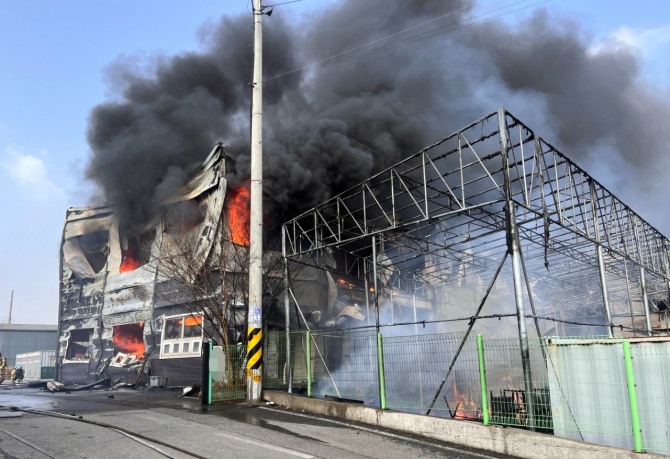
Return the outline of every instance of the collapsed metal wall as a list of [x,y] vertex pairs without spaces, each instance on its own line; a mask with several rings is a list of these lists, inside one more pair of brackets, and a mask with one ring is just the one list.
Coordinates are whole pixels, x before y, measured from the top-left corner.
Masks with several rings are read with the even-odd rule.
[[[289,281],[286,309],[293,319],[288,328],[312,328],[366,326],[384,327],[384,333],[417,333],[482,329],[495,336],[559,335],[598,335],[635,336],[667,333],[668,283],[670,276],[667,239],[582,169],[509,113],[502,110],[488,115],[349,190],[299,215],[283,226],[284,253]],[[307,300],[297,280],[302,270],[320,270],[319,300]],[[346,307],[356,307],[363,320],[333,322]],[[337,293],[333,295],[329,285],[334,283]],[[347,290],[358,295],[344,295]]]

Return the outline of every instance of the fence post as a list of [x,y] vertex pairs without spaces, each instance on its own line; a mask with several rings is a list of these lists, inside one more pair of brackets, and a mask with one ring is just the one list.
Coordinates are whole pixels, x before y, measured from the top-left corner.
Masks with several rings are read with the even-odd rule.
[[381,332],[377,332],[377,345],[378,365],[379,383],[380,405],[380,409],[386,409],[385,377],[384,372],[384,360],[383,355],[382,336]]
[[623,346],[626,376],[631,413],[635,452],[643,452],[642,443],[640,422],[639,415],[636,392],[634,372],[630,347],[630,341],[625,340],[622,342]]
[[478,356],[480,380],[482,404],[483,425],[489,425],[488,393],[486,376],[485,365],[485,358],[484,353],[483,338],[481,334],[477,334],[477,342]]
[[312,397],[312,379],[311,356],[311,334],[309,330],[305,334],[306,344],[305,349],[306,361],[307,383],[307,397]]
[[212,380],[211,371],[209,363],[210,357],[212,353],[212,342],[204,342],[205,346],[202,347],[202,355],[203,355],[201,384],[202,388],[202,399],[201,403],[204,405],[212,405]]

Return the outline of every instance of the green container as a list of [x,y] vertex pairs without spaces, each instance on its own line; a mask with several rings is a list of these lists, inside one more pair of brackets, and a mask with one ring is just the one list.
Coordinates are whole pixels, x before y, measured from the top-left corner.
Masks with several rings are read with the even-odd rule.
[[40,379],[53,379],[55,376],[55,367],[43,367],[42,366],[41,371]]

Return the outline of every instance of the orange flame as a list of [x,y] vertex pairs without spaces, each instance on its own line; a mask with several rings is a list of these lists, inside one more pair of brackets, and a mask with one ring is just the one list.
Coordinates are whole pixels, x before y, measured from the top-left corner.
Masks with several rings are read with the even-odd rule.
[[227,213],[231,236],[231,241],[235,244],[240,245],[249,246],[250,218],[250,192],[245,186],[237,189],[229,190],[227,198]]
[[470,398],[468,392],[459,392],[455,378],[452,383],[452,390],[453,396],[457,404],[455,413],[452,418],[456,419],[477,420],[479,407],[477,403]]
[[337,280],[337,284],[340,286],[349,288],[350,289],[356,288],[356,285],[345,280],[346,279],[341,278]]
[[128,250],[122,250],[122,261],[118,271],[123,272],[127,272],[135,270],[141,266],[140,262],[136,259],[132,251]]
[[186,326],[192,326],[201,325],[203,320],[201,316],[196,316],[198,317],[187,317],[181,321],[180,322],[180,326],[183,321]]
[[143,358],[145,350],[145,345],[143,339],[143,330],[144,322],[117,326],[113,326],[113,340],[115,351],[124,353],[130,355],[134,355],[139,358]]

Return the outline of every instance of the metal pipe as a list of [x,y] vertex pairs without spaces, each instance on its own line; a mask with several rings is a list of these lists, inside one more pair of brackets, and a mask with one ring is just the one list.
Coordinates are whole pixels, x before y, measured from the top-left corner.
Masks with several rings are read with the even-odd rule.
[[477,341],[478,357],[479,367],[480,383],[482,403],[482,409],[483,425],[489,425],[488,398],[488,392],[486,376],[485,365],[485,359],[483,343],[483,338],[481,334],[477,334]]
[[639,413],[636,392],[634,370],[629,340],[622,341],[623,347],[627,384],[628,388],[629,402],[631,413],[632,427],[634,442],[635,452],[641,452],[643,451]]
[[608,294],[607,282],[605,269],[604,260],[603,250],[601,245],[597,245],[596,249],[598,261],[598,265],[601,285],[601,290],[604,302],[604,306],[605,310],[608,327],[608,334],[611,339],[613,336],[613,326]]
[[[414,330],[415,336],[418,336],[419,334],[417,319],[416,304],[416,276],[417,275],[413,274],[412,287],[412,304],[413,310]],[[419,388],[420,406],[423,407],[424,398],[423,385],[423,372],[419,370],[418,374],[419,378]]]
[[630,317],[631,321],[631,328],[633,332],[633,336],[636,337],[637,335],[637,331],[635,326],[634,315],[632,300],[630,289],[630,285],[626,259],[624,259],[624,268],[626,283],[626,287],[628,300]]
[[367,324],[369,327],[370,323],[370,316],[369,285],[368,274],[367,263],[364,259],[363,263],[364,267],[364,284],[365,292],[366,310]]
[[385,384],[384,361],[383,355],[382,334],[379,332],[377,332],[377,347],[378,365],[379,385],[380,403],[380,407],[382,410],[386,409],[386,391]]
[[511,183],[509,172],[508,147],[507,129],[504,109],[500,109],[498,113],[498,119],[504,183],[506,227],[508,252],[511,256],[512,262],[514,286],[520,347],[526,397],[524,401],[526,405],[529,427],[534,430],[533,392],[530,356],[526,323],[521,271],[520,248],[518,230],[516,224],[514,203],[512,198]]
[[288,259],[286,256],[286,235],[285,228],[283,225],[282,230],[282,252],[284,260],[284,298],[285,314],[286,356],[286,368],[288,379],[288,393],[292,393],[293,373],[293,368],[291,358],[290,322],[290,310],[289,291]]
[[311,353],[311,335],[310,331],[306,331],[305,334],[306,345],[305,348],[306,359],[307,381],[307,397],[312,397],[312,376]]
[[601,243],[599,217],[598,213],[599,209],[597,202],[597,192],[594,180],[589,180],[589,184],[591,211],[593,215],[594,231],[594,235],[596,243],[596,249],[601,287],[601,292],[603,297],[608,329],[608,334],[611,339],[613,336],[613,327],[611,311],[610,307],[605,267],[603,249]]
[[651,325],[649,310],[649,304],[647,291],[646,284],[646,280],[645,271],[644,267],[640,266],[640,280],[641,288],[643,299],[643,305],[645,317],[647,332],[648,336],[653,336]]
[[380,323],[379,298],[379,294],[377,280],[377,256],[376,241],[376,237],[374,234],[372,237],[372,251],[373,273],[374,302],[375,303],[376,315],[376,331],[379,332]]

